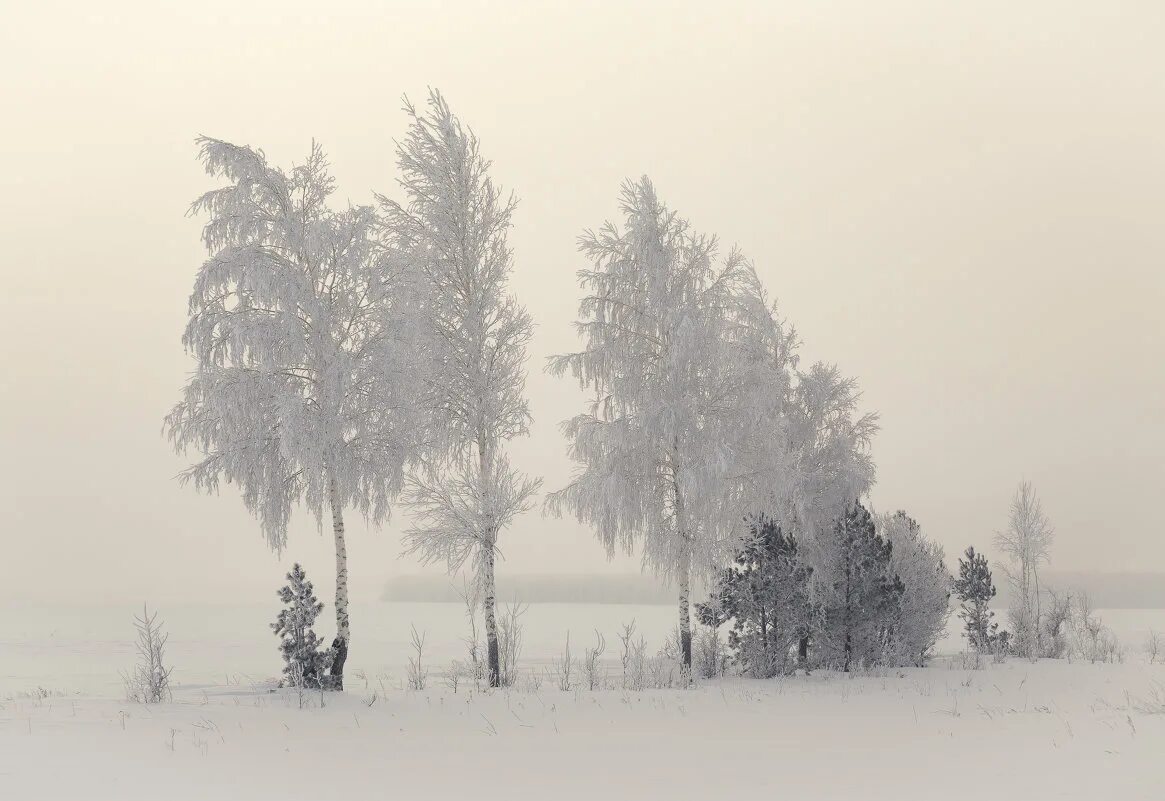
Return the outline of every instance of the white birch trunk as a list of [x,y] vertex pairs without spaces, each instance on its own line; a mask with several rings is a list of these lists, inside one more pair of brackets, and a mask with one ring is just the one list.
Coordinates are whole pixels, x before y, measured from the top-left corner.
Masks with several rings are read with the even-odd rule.
[[331,508],[335,548],[336,572],[335,597],[336,629],[337,633],[333,645],[333,659],[330,671],[330,684],[332,689],[343,690],[343,673],[350,642],[350,629],[347,558],[344,523],[335,480],[330,481],[329,499]]
[[690,550],[685,548],[685,553],[681,555],[677,571],[679,617],[680,643],[684,668],[690,673],[692,666],[692,641],[690,611],[690,587],[691,557]]
[[674,444],[671,461],[673,502],[677,539],[681,549],[676,572],[679,595],[679,629],[682,663],[690,677],[692,665],[692,640],[690,616],[691,542],[687,528],[684,501],[679,481],[680,466],[678,440]]
[[498,632],[496,617],[495,562],[495,552],[492,545],[486,547],[483,556],[482,580],[483,584],[483,605],[487,645],[487,662],[490,687],[501,687],[500,654]]
[[495,567],[497,529],[489,512],[495,499],[489,496],[493,483],[492,472],[494,468],[492,449],[487,437],[479,433],[478,444],[483,509],[487,510],[486,527],[479,545],[482,550],[481,577],[483,597],[483,608],[487,646],[487,669],[490,687],[501,687],[500,654],[496,616],[496,590]]

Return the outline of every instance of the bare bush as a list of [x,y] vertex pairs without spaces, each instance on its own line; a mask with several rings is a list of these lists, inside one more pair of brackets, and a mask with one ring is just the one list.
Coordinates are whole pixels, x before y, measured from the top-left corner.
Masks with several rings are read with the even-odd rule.
[[603,689],[605,683],[605,673],[600,660],[606,649],[605,637],[595,629],[596,642],[595,647],[586,649],[582,666],[583,680],[589,690]]
[[411,628],[411,645],[415,656],[408,657],[408,671],[407,676],[409,689],[420,691],[426,688],[428,673],[423,664],[423,652],[427,633],[418,633],[414,624]]
[[163,631],[164,624],[157,620],[157,613],[149,614],[147,606],[143,606],[143,615],[133,619],[138,635],[136,646],[138,661],[131,672],[122,674],[127,700],[138,703],[156,703],[171,699],[170,680],[172,668],[165,665],[165,648],[169,635]]
[[1070,595],[1060,596],[1048,589],[1048,605],[1040,620],[1040,635],[1041,655],[1046,658],[1064,658],[1069,650],[1068,632],[1072,614]]
[[449,667],[444,671],[443,676],[445,686],[455,694],[457,693],[463,676],[465,675],[463,665],[459,661],[454,660]]
[[550,676],[560,691],[568,691],[572,689],[573,683],[573,662],[570,645],[570,635],[568,630],[566,637],[566,642],[562,658],[553,662],[549,670]]
[[1161,655],[1163,644],[1163,639],[1161,633],[1151,628],[1147,636],[1145,649],[1148,656],[1150,664],[1154,664]]
[[500,686],[505,687],[514,687],[517,683],[518,673],[517,664],[522,648],[524,628],[521,619],[528,609],[528,605],[516,601],[509,604],[499,619],[499,638]]
[[1076,595],[1071,614],[1071,639],[1069,650],[1071,655],[1092,662],[1124,662],[1124,651],[1115,635],[1094,612],[1088,593],[1081,592]]
[[454,663],[460,666],[458,679],[467,679],[473,683],[475,687],[480,687],[486,676],[486,668],[478,635],[476,614],[479,603],[480,592],[476,585],[469,582],[463,577],[461,589],[453,588],[465,606],[465,613],[469,628],[469,635],[463,639],[467,652],[467,663]]
[[628,624],[624,624],[619,636],[621,644],[622,686],[624,690],[642,691],[645,687],[647,676],[647,669],[646,642],[641,635],[635,639],[636,624],[634,619]]
[[720,637],[718,628],[709,626],[700,628],[695,638],[693,650],[693,669],[701,678],[715,678],[722,677],[726,671],[728,659],[727,652]]

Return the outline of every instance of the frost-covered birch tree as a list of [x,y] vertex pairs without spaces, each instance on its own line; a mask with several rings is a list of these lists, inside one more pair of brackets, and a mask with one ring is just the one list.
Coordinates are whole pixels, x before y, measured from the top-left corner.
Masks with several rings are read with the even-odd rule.
[[1054,530],[1042,509],[1042,505],[1029,482],[1023,481],[1017,490],[1011,506],[1008,528],[995,536],[995,544],[1012,562],[1004,568],[1014,592],[1010,613],[1015,649],[1021,654],[1033,659],[1040,653],[1040,601],[1039,568],[1042,563],[1047,563]]
[[832,531],[836,519],[845,513],[872,485],[875,471],[870,452],[871,439],[877,430],[877,414],[859,412],[860,393],[855,379],[844,377],[835,366],[818,362],[803,371],[799,366],[797,333],[779,319],[775,305],[769,304],[762,286],[751,269],[737,287],[728,321],[727,350],[736,374],[733,403],[737,406],[733,474],[733,489],[740,512],[751,519],[767,518],[796,533],[810,563],[819,562],[818,535]]
[[555,374],[569,373],[595,394],[587,410],[562,424],[571,457],[580,465],[569,485],[547,497],[548,512],[573,514],[579,521],[593,526],[610,557],[619,549],[631,553],[641,546],[644,566],[676,582],[683,665],[691,667],[690,589],[693,575],[709,576],[732,556],[734,541],[747,530],[730,499],[729,486],[739,428],[738,375],[727,348],[727,325],[737,286],[752,272],[736,250],[720,261],[715,238],[697,234],[686,221],[663,205],[648,178],[624,184],[621,196],[623,227],[610,223],[581,235],[580,250],[593,266],[578,273],[584,294],[576,327],[584,343],[583,351],[552,357],[547,368]]
[[[733,402],[737,409],[730,488],[737,514],[748,520],[772,519],[797,537],[799,557],[810,570],[809,597],[816,607],[836,605],[838,583],[829,579],[836,562],[835,525],[869,489],[875,477],[869,444],[877,430],[877,414],[859,412],[860,393],[855,379],[844,377],[835,366],[818,362],[802,371],[796,352],[799,344],[794,330],[781,322],[754,273],[738,284],[728,321],[727,352],[735,373]],[[807,661],[811,636],[803,634],[797,648],[802,664]]]
[[944,633],[950,612],[950,597],[954,580],[945,565],[943,547],[924,536],[918,523],[902,510],[892,514],[883,514],[875,519],[878,534],[892,546],[889,571],[901,580],[903,588],[891,642],[892,656],[904,664],[919,666],[924,664],[931,650]]
[[209,216],[201,237],[209,254],[196,276],[183,343],[198,364],[179,401],[165,420],[168,435],[179,453],[194,448],[202,457],[180,476],[203,491],[217,492],[222,482],[237,485],[273,550],[284,549],[292,507],[301,502],[321,525],[326,512],[330,514],[335,544],[336,573],[335,604],[337,630],[331,660],[330,685],[341,690],[350,637],[347,553],[343,511],[352,506],[376,523],[386,518],[403,482],[403,468],[414,451],[418,409],[412,392],[418,368],[407,280],[377,257],[374,208],[360,205],[335,212],[328,204],[334,185],[323,150],[314,143],[307,161],[288,172],[268,164],[262,151],[209,138],[199,138],[200,157],[208,174],[228,183],[197,198],[190,212]]
[[407,136],[397,147],[398,179],[408,198],[403,205],[381,196],[387,245],[421,275],[427,354],[432,370],[417,391],[433,414],[425,467],[410,476],[406,499],[414,514],[413,526],[405,533],[405,549],[427,562],[444,562],[452,573],[469,561],[480,587],[485,623],[490,686],[499,686],[501,679],[496,605],[495,570],[500,532],[518,515],[529,509],[541,482],[513,469],[504,450],[508,439],[527,434],[531,416],[524,396],[526,351],[533,329],[528,313],[506,289],[513,258],[506,239],[515,203],[492,182],[476,136],[460,124],[439,92],[431,91],[426,113],[404,101],[411,123]]

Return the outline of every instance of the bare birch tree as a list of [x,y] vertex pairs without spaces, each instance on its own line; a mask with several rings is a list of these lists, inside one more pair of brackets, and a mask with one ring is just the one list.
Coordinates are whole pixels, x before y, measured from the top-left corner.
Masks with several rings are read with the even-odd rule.
[[1012,562],[1004,568],[1014,591],[1011,613],[1014,640],[1017,651],[1028,658],[1034,658],[1040,654],[1040,600],[1039,567],[1048,561],[1054,530],[1042,509],[1042,505],[1029,482],[1024,481],[1020,485],[1012,502],[1008,528],[995,536],[995,544]]
[[492,183],[476,136],[459,122],[440,93],[431,91],[423,114],[405,99],[405,109],[411,120],[409,132],[396,148],[401,185],[408,199],[403,205],[382,196],[386,245],[420,274],[427,356],[432,367],[418,393],[433,413],[426,464],[410,477],[406,498],[415,518],[405,537],[406,552],[418,554],[424,562],[445,562],[451,573],[469,561],[480,587],[486,635],[488,673],[491,687],[501,681],[496,604],[495,570],[500,532],[529,507],[542,481],[525,476],[510,465],[504,446],[509,439],[527,434],[531,415],[524,394],[526,349],[532,334],[532,321],[523,307],[506,290],[513,257],[506,240],[516,202]]
[[200,157],[209,175],[227,179],[227,186],[207,192],[194,202],[190,212],[210,215],[201,236],[210,255],[197,272],[183,344],[198,363],[180,401],[165,419],[168,436],[180,453],[194,447],[203,457],[180,475],[202,491],[217,492],[222,481],[238,486],[248,509],[258,518],[269,545],[278,552],[285,547],[292,506],[302,502],[320,524],[330,511],[336,558],[336,625],[329,684],[341,690],[350,637],[347,554],[343,510],[353,506],[376,524],[384,520],[403,484],[403,468],[414,450],[418,408],[410,389],[417,381],[409,282],[376,256],[374,209],[365,205],[334,212],[326,203],[335,186],[322,148],[315,144],[306,162],[286,172],[268,164],[262,151],[209,138],[199,138]]

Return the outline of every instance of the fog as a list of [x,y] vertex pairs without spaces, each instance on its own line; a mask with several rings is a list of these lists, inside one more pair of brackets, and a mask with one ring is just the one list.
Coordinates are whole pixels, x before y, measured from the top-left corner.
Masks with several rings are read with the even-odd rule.
[[[306,515],[296,517],[283,563],[271,553],[235,491],[203,497],[173,480],[184,465],[161,436],[161,421],[193,366],[179,343],[194,271],[202,259],[200,221],[184,215],[191,200],[211,185],[195,160],[194,136],[204,134],[260,147],[281,166],[304,158],[314,137],[326,146],[343,199],[364,204],[375,190],[396,196],[393,140],[406,128],[399,97],[438,86],[481,140],[495,179],[521,198],[510,240],[517,259],[511,286],[538,323],[528,365],[533,435],[512,445],[513,463],[558,489],[572,471],[556,424],[580,408],[581,392],[541,371],[547,355],[575,348],[577,234],[615,215],[620,181],[648,173],[667,202],[703,229],[743,248],[803,339],[803,357],[831,361],[862,382],[865,409],[881,415],[873,505],[881,512],[904,508],[954,557],[971,543],[988,551],[1019,480],[1032,480],[1057,531],[1051,564],[1058,570],[1165,571],[1165,544],[1157,502],[1164,476],[1165,232],[1161,217],[1165,159],[1165,8],[1155,3],[989,3],[954,8],[928,3],[739,4],[543,3],[499,9],[488,3],[311,3],[22,4],[6,10],[0,33],[0,102],[5,160],[0,206],[4,288],[0,295],[0,510],[0,597],[36,599],[267,600],[290,559],[302,560],[327,588],[332,544]],[[636,570],[636,557],[607,558],[586,527],[534,511],[503,535],[501,571],[546,574]],[[380,533],[354,525],[349,547],[354,597],[374,600],[390,577],[419,572],[414,561],[399,557],[400,515]]]

